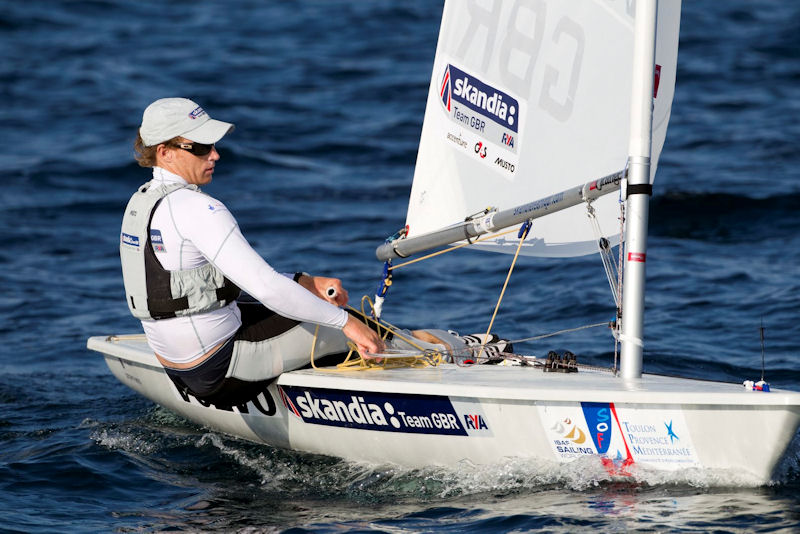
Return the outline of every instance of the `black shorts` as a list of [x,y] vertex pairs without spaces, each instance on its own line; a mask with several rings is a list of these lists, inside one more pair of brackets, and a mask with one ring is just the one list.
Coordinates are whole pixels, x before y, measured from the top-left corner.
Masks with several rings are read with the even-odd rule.
[[[238,406],[257,396],[275,377],[266,380],[252,381],[243,380],[233,377],[227,377],[234,351],[238,343],[250,343],[254,344],[277,337],[298,326],[301,322],[284,317],[265,307],[259,302],[246,297],[237,301],[241,314],[242,324],[233,336],[226,341],[215,353],[198,365],[189,369],[175,369],[165,368],[166,373],[175,385],[185,394],[189,394],[204,402],[220,407]],[[316,358],[315,363],[321,366],[340,362],[347,353],[344,345],[345,352],[337,352]]]
[[297,326],[300,322],[281,316],[254,300],[243,300],[238,302],[242,323],[239,329],[217,351],[204,361],[196,366],[188,369],[177,369],[165,368],[166,373],[179,389],[215,406],[233,406],[245,402],[263,389],[264,384],[260,382],[247,382],[234,378],[226,378],[236,340],[258,342],[277,336]]

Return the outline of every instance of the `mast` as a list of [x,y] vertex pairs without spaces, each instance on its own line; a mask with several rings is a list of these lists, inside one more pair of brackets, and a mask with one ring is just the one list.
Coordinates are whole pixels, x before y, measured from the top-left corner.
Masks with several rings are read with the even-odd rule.
[[656,25],[658,0],[638,0],[635,5],[634,43],[629,152],[626,197],[627,207],[625,265],[623,288],[621,374],[623,378],[640,378],[642,371],[645,277],[649,199],[652,189],[650,182],[650,170],[655,62]]

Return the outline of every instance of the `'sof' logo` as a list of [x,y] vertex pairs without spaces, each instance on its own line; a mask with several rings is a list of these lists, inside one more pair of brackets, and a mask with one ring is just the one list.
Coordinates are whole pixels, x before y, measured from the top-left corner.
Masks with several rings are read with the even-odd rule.
[[582,410],[592,438],[598,453],[603,454],[607,452],[610,444],[612,427],[611,424],[611,407],[609,403],[588,403],[582,403]]

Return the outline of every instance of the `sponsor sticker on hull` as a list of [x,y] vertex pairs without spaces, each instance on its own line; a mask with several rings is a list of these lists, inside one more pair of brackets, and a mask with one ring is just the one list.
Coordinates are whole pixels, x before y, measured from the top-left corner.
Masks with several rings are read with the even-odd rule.
[[656,464],[660,467],[675,469],[700,465],[681,410],[676,408],[651,409],[618,407],[613,403],[594,403],[586,402],[554,406],[540,406],[539,410],[548,439],[556,458],[566,461],[589,455],[597,455],[605,459],[630,463]]
[[188,405],[205,408],[209,410],[236,413],[242,415],[261,417],[273,417],[278,413],[276,403],[269,389],[272,380],[268,380],[250,383],[248,387],[249,396],[233,405],[217,405],[198,398],[188,391],[180,389],[170,380],[170,386],[176,398]]
[[447,396],[412,395],[339,390],[290,386],[280,386],[281,397],[288,411],[305,423],[376,431],[463,436],[492,436],[490,426],[478,403],[451,402]]

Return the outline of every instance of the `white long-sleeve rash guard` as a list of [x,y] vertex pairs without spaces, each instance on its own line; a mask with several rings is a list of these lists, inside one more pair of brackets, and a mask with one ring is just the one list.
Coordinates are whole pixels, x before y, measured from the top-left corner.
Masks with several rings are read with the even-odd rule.
[[[342,329],[349,318],[347,312],[322,300],[293,281],[290,276],[276,272],[249,244],[241,233],[234,217],[221,202],[205,194],[189,189],[180,189],[166,196],[154,212],[151,224],[151,236],[160,234],[161,242],[154,247],[157,257],[166,270],[192,269],[211,262],[230,280],[270,309],[288,318]],[[142,324],[151,348],[163,358],[176,363],[190,362],[233,335],[241,324],[240,311],[234,302],[220,309],[197,315],[157,320],[143,320]],[[153,176],[156,183],[186,182],[182,178],[159,167],[154,167]]]

